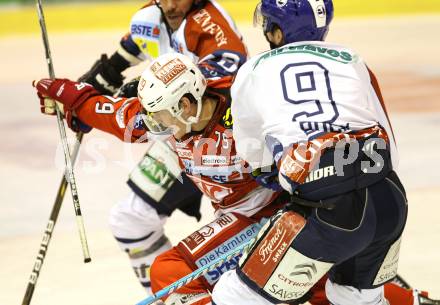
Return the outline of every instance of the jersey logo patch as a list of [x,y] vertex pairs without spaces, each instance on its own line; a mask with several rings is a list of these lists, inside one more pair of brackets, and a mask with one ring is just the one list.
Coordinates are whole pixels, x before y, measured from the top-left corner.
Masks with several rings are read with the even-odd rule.
[[145,37],[152,39],[159,39],[160,33],[160,29],[158,25],[157,24],[149,23],[135,23],[131,25],[131,31],[132,35],[137,35]]
[[202,165],[206,165],[210,166],[215,165],[226,165],[229,163],[226,156],[210,155],[202,155]]
[[237,217],[232,214],[226,214],[212,222],[193,233],[182,241],[182,244],[188,249],[190,253],[194,254],[198,251],[211,240],[215,237],[214,236],[226,228],[229,227],[238,221]]
[[[234,235],[230,238],[209,252],[204,255],[196,261],[196,265],[199,267],[206,265],[238,247],[239,246],[250,241],[254,237],[256,236],[262,225],[255,223],[246,227],[238,233]],[[209,284],[214,285],[218,280],[221,275],[227,271],[235,269],[238,265],[239,260],[241,256],[241,254],[228,261],[224,262],[224,263],[212,270],[207,273],[205,277]]]
[[213,35],[218,47],[219,47],[228,43],[228,41],[222,28],[217,24],[212,21],[212,17],[207,10],[203,9],[202,8],[199,12],[192,17],[197,24],[201,25],[201,29],[205,32],[210,34]]
[[231,107],[228,107],[225,114],[222,118],[222,125],[226,128],[232,128],[233,124],[233,119],[231,115]]
[[136,116],[136,117],[133,127],[135,128],[133,129],[139,130],[143,130],[147,127],[144,126],[143,119],[141,113],[138,113]]

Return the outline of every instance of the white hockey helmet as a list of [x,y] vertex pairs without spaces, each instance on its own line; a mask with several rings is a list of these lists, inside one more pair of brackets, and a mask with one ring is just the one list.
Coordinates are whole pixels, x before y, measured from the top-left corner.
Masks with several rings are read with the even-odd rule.
[[[178,53],[169,53],[158,57],[150,62],[146,70],[142,73],[138,87],[138,97],[146,113],[144,120],[151,132],[156,133],[161,133],[165,131],[166,127],[157,122],[151,114],[160,111],[165,110],[169,111],[171,115],[186,125],[186,132],[191,131],[191,124],[198,122],[202,106],[202,97],[206,88],[206,80],[196,65],[187,57]],[[183,111],[180,106],[180,100],[185,94],[190,94],[197,103],[197,110],[196,115],[185,119],[181,116]]]

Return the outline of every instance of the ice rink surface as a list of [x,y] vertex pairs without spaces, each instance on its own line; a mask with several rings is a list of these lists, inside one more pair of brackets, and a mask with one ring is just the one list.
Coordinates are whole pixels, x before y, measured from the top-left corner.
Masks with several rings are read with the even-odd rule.
[[[414,17],[400,17],[389,19],[335,20],[328,40],[347,45],[358,51],[378,76],[389,111],[400,150],[401,159],[398,171],[407,190],[409,201],[409,216],[401,250],[400,272],[413,286],[429,291],[433,297],[440,298],[440,168],[438,164],[440,145],[440,42],[437,37],[440,26],[440,15]],[[35,36],[0,38],[0,90],[2,99],[0,115],[1,155],[0,188],[0,305],[20,305],[62,175],[63,161],[55,119],[41,116],[38,102],[30,81],[48,76],[41,37]],[[110,208],[129,191],[125,183],[128,173],[144,151],[143,145],[125,145],[97,130],[85,137],[75,171],[92,262],[84,265],[70,194],[67,192],[32,301],[32,305],[110,305],[133,304],[144,298],[144,293],[132,272],[126,255],[120,251],[110,232],[107,223]],[[48,29],[56,76],[75,79],[88,69],[103,51],[112,54],[123,32],[78,33],[52,35]],[[174,243],[211,219],[213,211],[206,200],[202,208],[204,217],[199,224],[177,211],[169,220],[166,229],[169,236]],[[259,31],[245,25],[239,25],[252,54],[266,49],[266,43]],[[141,66],[127,73],[129,79],[143,70]]]

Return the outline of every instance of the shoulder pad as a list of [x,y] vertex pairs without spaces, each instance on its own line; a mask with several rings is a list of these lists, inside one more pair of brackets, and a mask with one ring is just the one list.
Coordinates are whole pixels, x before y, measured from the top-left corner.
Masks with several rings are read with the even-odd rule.
[[[135,13],[132,18],[130,24],[130,35],[132,40],[144,54],[149,55],[155,57],[160,54],[153,54],[158,52],[158,48],[159,40],[161,33],[160,27],[161,19],[161,13],[159,9],[154,5],[149,6],[145,7]],[[153,48],[154,44],[158,47]]]

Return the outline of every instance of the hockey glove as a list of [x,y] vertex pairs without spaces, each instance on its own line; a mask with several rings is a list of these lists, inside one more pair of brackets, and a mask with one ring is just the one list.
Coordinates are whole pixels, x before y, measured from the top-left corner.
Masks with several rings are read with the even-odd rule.
[[136,97],[138,96],[138,86],[140,78],[140,76],[139,76],[124,84],[118,91],[116,95],[118,97],[123,97],[127,98]]
[[76,132],[81,131],[86,133],[90,131],[91,127],[82,122],[74,116],[74,110],[77,108],[89,98],[93,96],[99,95],[99,92],[94,89],[91,85],[84,83],[79,83],[71,81],[67,79],[42,79],[38,82],[34,81],[33,85],[37,90],[37,94],[40,100],[41,113],[53,115],[55,114],[55,105],[56,103],[63,114],[69,127]]
[[119,54],[115,53],[109,60],[106,54],[102,54],[100,59],[95,62],[91,69],[78,79],[79,82],[85,82],[92,85],[97,91],[104,95],[113,95],[123,83],[124,78],[121,73],[123,70],[129,66],[129,63],[122,58]]

